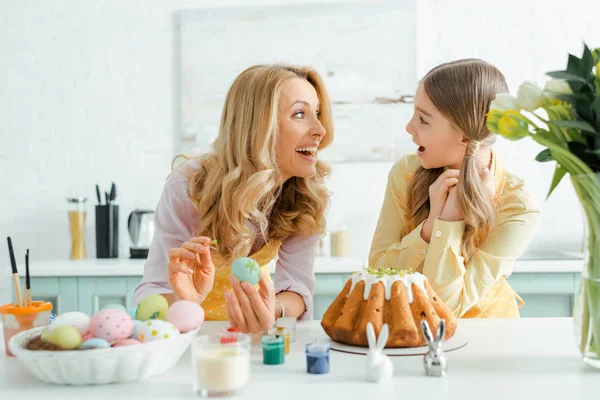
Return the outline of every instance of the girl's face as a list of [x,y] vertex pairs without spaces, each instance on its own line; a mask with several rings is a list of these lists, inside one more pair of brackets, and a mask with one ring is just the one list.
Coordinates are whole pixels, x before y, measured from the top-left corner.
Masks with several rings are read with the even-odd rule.
[[430,169],[444,167],[459,169],[465,156],[466,140],[465,135],[459,130],[447,119],[441,114],[433,104],[424,90],[423,85],[419,85],[415,96],[414,107],[414,112],[412,118],[406,127],[407,132],[411,135],[414,143],[418,146],[417,153],[421,160],[423,168]]
[[284,181],[292,177],[313,177],[316,173],[317,149],[326,132],[319,120],[319,100],[316,90],[307,80],[299,78],[292,78],[283,83],[279,103],[278,114],[279,136],[277,152],[278,162]]

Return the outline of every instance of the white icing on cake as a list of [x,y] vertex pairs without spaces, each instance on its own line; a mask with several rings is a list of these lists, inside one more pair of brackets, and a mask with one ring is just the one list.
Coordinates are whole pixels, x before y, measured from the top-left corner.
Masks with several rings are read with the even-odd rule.
[[385,294],[385,299],[390,301],[391,295],[391,289],[395,281],[400,281],[404,284],[407,294],[409,303],[413,302],[412,282],[413,283],[422,290],[425,295],[428,296],[424,284],[427,279],[425,276],[417,272],[401,274],[395,274],[391,275],[387,274],[380,276],[366,272],[359,272],[352,275],[351,279],[352,283],[349,294],[352,292],[358,282],[365,281],[364,300],[368,299],[372,286],[378,282],[383,283]]

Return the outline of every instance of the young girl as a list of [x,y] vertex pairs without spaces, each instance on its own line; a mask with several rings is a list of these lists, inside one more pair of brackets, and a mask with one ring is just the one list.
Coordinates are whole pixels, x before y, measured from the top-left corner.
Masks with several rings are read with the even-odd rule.
[[[329,99],[320,76],[311,68],[279,65],[257,65],[244,70],[233,83],[226,97],[218,136],[214,144],[214,151],[199,158],[190,160],[174,171],[168,179],[155,213],[156,230],[145,267],[143,279],[135,291],[135,304],[150,294],[162,294],[170,303],[181,299],[190,300],[202,305],[207,320],[229,320],[232,326],[248,333],[257,333],[272,326],[276,318],[284,315],[308,320],[312,314],[312,297],[315,281],[313,266],[317,242],[324,229],[328,194],[323,179],[331,172],[317,157],[318,151],[328,146],[333,140],[332,116]],[[262,273],[258,288],[231,276],[231,265],[238,257],[250,256],[260,264]],[[277,256],[275,283],[271,282],[267,264]]]
[[519,317],[517,297],[505,278],[511,274],[514,260],[524,252],[538,228],[540,215],[539,206],[521,179],[504,169],[491,147],[496,137],[486,128],[486,114],[495,94],[508,91],[504,76],[493,66],[480,60],[466,59],[443,64],[429,71],[417,88],[413,116],[406,128],[417,148],[417,154],[404,157],[394,165],[389,174],[385,197],[370,252],[369,263],[371,267],[393,267],[418,271],[427,277],[432,287],[457,317]]

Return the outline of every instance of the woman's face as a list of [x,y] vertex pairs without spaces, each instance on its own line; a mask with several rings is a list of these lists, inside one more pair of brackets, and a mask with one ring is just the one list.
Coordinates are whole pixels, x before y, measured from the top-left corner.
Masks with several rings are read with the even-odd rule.
[[418,146],[417,153],[422,162],[422,166],[427,169],[447,167],[459,169],[465,154],[465,137],[463,133],[451,124],[452,123],[441,114],[433,104],[427,95],[422,85],[419,85],[415,96],[414,111],[412,118],[406,127],[407,132],[411,135],[414,143]]
[[307,80],[299,78],[292,78],[284,82],[281,89],[278,112],[279,138],[277,152],[278,162],[284,181],[292,177],[313,177],[316,173],[317,149],[326,132],[319,120],[319,100],[316,90]]

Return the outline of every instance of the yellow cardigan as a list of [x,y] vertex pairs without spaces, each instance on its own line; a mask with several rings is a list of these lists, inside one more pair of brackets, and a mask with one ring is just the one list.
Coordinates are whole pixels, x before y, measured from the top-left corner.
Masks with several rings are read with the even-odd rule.
[[408,222],[406,217],[408,192],[408,183],[421,163],[416,155],[405,156],[394,165],[389,173],[385,197],[369,254],[369,264],[373,269],[381,266],[410,269],[421,272],[427,277],[432,287],[457,317],[519,317],[516,295],[505,279],[511,274],[514,260],[524,252],[538,229],[540,216],[539,206],[531,193],[525,186],[522,180],[504,169],[492,153],[491,171],[494,175],[497,193],[500,199],[497,210],[496,223],[489,237],[466,264],[462,256],[460,245],[465,226],[464,221],[448,222],[436,219],[429,244],[420,237],[422,223],[404,237],[399,236]]

